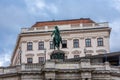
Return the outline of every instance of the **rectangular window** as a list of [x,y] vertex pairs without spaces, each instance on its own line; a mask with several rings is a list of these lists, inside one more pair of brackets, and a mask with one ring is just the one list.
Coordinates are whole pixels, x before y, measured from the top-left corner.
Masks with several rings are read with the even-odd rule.
[[99,46],[103,46],[103,38],[98,38],[97,41],[97,45]]
[[27,58],[27,63],[33,63],[33,59],[31,58]]
[[62,48],[67,48],[67,40],[62,40]]
[[79,55],[74,55],[74,58],[79,58]]
[[79,40],[78,39],[74,39],[73,42],[73,47],[75,48],[79,48]]
[[45,60],[45,58],[43,57],[39,57],[38,59],[39,63],[43,63]]
[[91,47],[91,39],[86,39],[85,42],[86,47]]
[[27,48],[28,52],[30,50],[32,50],[33,44],[32,42],[28,42],[27,44]]
[[38,48],[40,50],[44,50],[44,42],[42,40],[40,43],[39,41]]
[[53,41],[50,41],[50,49],[54,49]]

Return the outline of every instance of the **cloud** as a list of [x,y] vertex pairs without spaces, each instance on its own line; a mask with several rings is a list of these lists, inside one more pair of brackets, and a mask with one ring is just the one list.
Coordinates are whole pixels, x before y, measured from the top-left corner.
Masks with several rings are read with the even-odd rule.
[[118,51],[119,50],[120,52],[120,43],[119,45],[120,39],[120,19],[119,19],[117,20],[116,20],[110,23],[110,25],[112,28],[110,40],[110,43],[111,51]]
[[3,52],[0,52],[1,57],[0,58],[0,66],[9,66],[10,62],[11,56],[12,51],[8,49],[4,49]]
[[111,0],[111,4],[114,8],[120,12],[120,0]]
[[58,13],[58,9],[57,8],[53,3],[49,3],[49,4],[44,1],[46,0],[25,0],[25,2],[27,6],[27,7],[30,12],[31,13],[38,16],[38,15],[42,16],[49,17],[49,13],[56,14]]

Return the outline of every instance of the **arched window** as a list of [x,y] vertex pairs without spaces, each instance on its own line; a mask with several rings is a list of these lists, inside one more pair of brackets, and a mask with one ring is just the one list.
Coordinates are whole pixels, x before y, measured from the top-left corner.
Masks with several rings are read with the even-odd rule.
[[73,47],[75,48],[79,48],[79,39],[74,39],[73,42]]
[[33,49],[33,43],[32,42],[28,42],[27,45],[27,49],[28,51]]
[[44,42],[42,41],[41,40],[38,44],[38,49],[40,50],[44,50]]
[[97,46],[103,46],[103,38],[97,38]]
[[91,47],[91,39],[86,39],[85,42],[86,47]]

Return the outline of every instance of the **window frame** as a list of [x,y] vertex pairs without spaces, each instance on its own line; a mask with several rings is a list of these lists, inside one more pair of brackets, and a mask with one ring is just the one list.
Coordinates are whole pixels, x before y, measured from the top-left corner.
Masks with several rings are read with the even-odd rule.
[[87,47],[91,47],[91,40],[92,39],[88,38],[86,39],[85,40],[85,46]]
[[104,43],[103,38],[97,38],[97,46],[104,46]]
[[50,49],[54,49],[53,41],[48,42],[50,43]]
[[[62,42],[62,48],[67,48],[67,46],[67,40],[62,40]],[[66,46],[66,47],[63,47],[64,46]],[[65,43],[66,43],[66,44],[65,45]]]
[[38,57],[38,63],[43,63],[45,61],[45,57]]
[[39,43],[38,41],[38,50],[44,50],[44,41],[40,41]]
[[27,51],[32,51],[33,49],[33,42],[27,42]]
[[73,48],[79,48],[79,39],[73,39]]
[[27,63],[29,64],[33,63],[33,58],[27,58]]

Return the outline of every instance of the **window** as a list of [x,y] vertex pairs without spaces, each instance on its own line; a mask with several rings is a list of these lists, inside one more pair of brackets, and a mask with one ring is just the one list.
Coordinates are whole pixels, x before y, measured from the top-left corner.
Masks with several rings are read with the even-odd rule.
[[78,39],[74,39],[73,42],[73,47],[75,48],[79,48],[79,40]]
[[62,40],[62,48],[67,48],[67,40]]
[[74,58],[79,58],[79,55],[74,55]]
[[27,48],[28,52],[30,50],[32,50],[33,43],[32,42],[28,42],[27,44]]
[[86,39],[85,42],[86,47],[91,47],[91,39]]
[[42,40],[40,43],[39,41],[38,48],[40,50],[44,50],[44,42]]
[[53,41],[50,41],[50,49],[54,49]]
[[31,58],[27,58],[27,63],[33,63],[33,59]]
[[38,59],[39,63],[43,63],[44,61],[44,57],[39,57]]
[[97,41],[97,45],[99,46],[103,46],[103,38],[98,38]]

